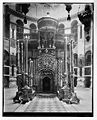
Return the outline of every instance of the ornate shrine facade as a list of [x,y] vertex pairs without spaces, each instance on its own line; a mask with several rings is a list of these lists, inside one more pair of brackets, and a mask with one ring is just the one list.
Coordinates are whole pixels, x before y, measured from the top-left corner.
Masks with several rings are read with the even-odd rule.
[[[38,25],[38,32],[33,35],[37,34],[36,35],[37,37],[37,41],[34,41],[32,34],[25,34],[24,36],[24,40],[19,40],[17,43],[17,56],[18,60],[17,60],[18,72],[18,86],[21,88],[22,85],[20,83],[20,76],[19,74],[22,74],[23,72],[23,78],[21,83],[26,84],[27,84],[31,87],[33,87],[34,86],[37,92],[43,92],[52,93],[57,91],[58,87],[62,87],[62,85],[65,80],[65,78],[63,81],[63,76],[62,76],[65,71],[64,70],[64,66],[65,66],[64,62],[65,58],[64,49],[64,44],[62,45],[59,44],[61,43],[56,42],[57,36],[57,30],[58,24],[57,20],[54,19],[49,17],[44,17],[40,19],[39,19],[37,23]],[[64,36],[61,35],[63,40],[63,43],[65,43],[64,40]]]

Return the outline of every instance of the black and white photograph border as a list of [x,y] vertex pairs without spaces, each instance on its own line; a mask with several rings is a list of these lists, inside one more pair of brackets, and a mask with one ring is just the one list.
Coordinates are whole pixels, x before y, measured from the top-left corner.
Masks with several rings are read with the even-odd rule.
[[2,57],[1,64],[2,68],[0,73],[1,77],[1,96],[2,100],[0,104],[1,104],[2,114],[2,118],[7,117],[19,119],[15,117],[27,117],[29,119],[28,117],[40,117],[52,117],[58,119],[65,117],[64,119],[81,119],[97,119],[95,114],[97,103],[95,103],[97,97],[97,93],[95,89],[97,82],[93,80],[96,79],[96,66],[95,62],[96,58],[97,44],[95,40],[95,36],[96,26],[95,20],[97,17],[96,12],[96,8],[97,4],[93,0],[77,2],[79,1],[72,1],[29,1],[25,3],[22,0],[19,4],[18,1],[7,1],[9,2],[2,1],[1,7],[2,19],[2,29],[0,33],[1,35],[1,51],[0,53]]

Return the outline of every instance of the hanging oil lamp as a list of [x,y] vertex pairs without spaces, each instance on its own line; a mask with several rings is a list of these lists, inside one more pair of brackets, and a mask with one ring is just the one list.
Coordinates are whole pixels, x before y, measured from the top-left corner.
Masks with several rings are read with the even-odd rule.
[[23,12],[25,16],[24,19],[24,23],[27,24],[27,20],[26,15],[29,11],[29,9],[28,9],[30,6],[30,4],[22,4],[22,12]]
[[67,12],[68,10],[68,15],[67,20],[71,20],[70,13],[70,12],[72,8],[71,4],[65,4],[66,8]]

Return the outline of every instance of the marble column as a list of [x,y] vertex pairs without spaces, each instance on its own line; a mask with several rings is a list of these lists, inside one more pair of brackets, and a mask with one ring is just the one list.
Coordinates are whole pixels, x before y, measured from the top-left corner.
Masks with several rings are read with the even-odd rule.
[[21,73],[20,68],[20,42],[21,41],[17,40],[17,59],[18,57],[17,66],[17,80],[18,92],[20,90],[22,86],[21,85],[21,75],[20,71]]
[[31,81],[32,77],[31,79],[31,57],[29,60],[29,72],[28,76],[29,74],[28,85],[31,86],[32,86]]
[[22,53],[21,59],[22,67],[21,65],[22,69],[22,73],[24,69],[24,65],[23,67],[24,63],[24,62],[23,49],[23,43],[21,43],[21,55]]
[[57,58],[57,85],[56,83],[57,88],[56,88],[58,91],[59,87],[58,89],[59,85],[59,58]]
[[68,77],[67,64],[67,43],[68,37],[66,36],[64,40],[64,71],[65,81],[67,85],[68,83]]
[[54,32],[53,44],[53,48],[55,49],[55,36],[56,32]]
[[28,76],[27,78],[28,74],[28,42],[29,36],[27,35],[25,35],[25,84],[29,85],[28,84]]
[[61,59],[60,64],[60,84],[61,88],[63,84],[62,74],[63,76],[62,71],[63,61]]
[[90,34],[91,38],[90,41],[91,39],[90,43],[91,41],[91,49],[90,47],[91,51],[91,84],[90,88],[92,88],[93,84],[92,86],[93,81],[92,83],[93,78],[92,74],[93,76],[93,70],[92,72],[93,68],[93,65],[92,67],[93,63],[93,50],[92,52],[93,48],[94,35],[94,24],[92,20],[91,23],[91,30]]
[[40,44],[40,31],[38,31],[38,44],[39,42],[38,49],[42,48],[41,47]]
[[17,42],[17,48],[18,60],[18,74],[20,71],[20,44],[18,39]]

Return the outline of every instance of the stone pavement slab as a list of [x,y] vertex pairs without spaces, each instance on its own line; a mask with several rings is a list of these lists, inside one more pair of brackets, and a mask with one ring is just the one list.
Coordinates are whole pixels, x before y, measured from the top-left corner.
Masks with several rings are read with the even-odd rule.
[[64,106],[68,112],[82,112],[80,113],[85,112],[92,112],[92,89],[90,88],[85,88],[79,87],[75,89],[76,94],[77,92],[77,96],[80,100],[80,103],[78,104],[71,104],[69,105],[63,102],[62,102]]
[[21,105],[18,103],[13,103],[13,98],[14,98],[16,94],[17,88],[4,88],[4,104],[3,109],[4,107],[4,112],[13,112]]

